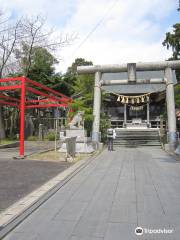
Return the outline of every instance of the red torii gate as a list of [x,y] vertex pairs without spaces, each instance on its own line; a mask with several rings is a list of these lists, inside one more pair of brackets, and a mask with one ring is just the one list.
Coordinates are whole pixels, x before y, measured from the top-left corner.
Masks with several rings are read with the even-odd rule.
[[[8,105],[12,107],[16,107],[20,109],[20,157],[24,158],[24,141],[25,119],[25,109],[40,108],[61,107],[69,107],[69,105],[73,102],[72,98],[68,97],[67,96],[48,87],[38,82],[28,79],[30,78],[24,77],[14,77],[12,78],[8,78],[0,79],[0,91],[13,91],[20,90],[21,94],[21,95],[20,99],[13,97],[5,95],[2,92],[0,95],[0,105]],[[28,92],[30,92],[38,96],[42,96],[46,98],[44,99],[32,100],[28,100],[27,101],[26,96]],[[3,87],[3,83],[10,83],[10,85],[4,85]],[[35,89],[35,87],[37,87],[40,89]]]

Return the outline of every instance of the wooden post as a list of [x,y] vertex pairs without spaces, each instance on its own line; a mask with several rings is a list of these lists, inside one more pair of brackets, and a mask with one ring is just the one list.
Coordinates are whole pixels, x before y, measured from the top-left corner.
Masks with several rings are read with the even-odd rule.
[[150,127],[150,113],[149,102],[147,102],[147,127]]
[[20,120],[20,157],[24,157],[24,139],[25,123],[25,104],[26,96],[25,98],[26,92],[26,86],[25,81],[26,81],[25,77],[23,77],[21,83],[21,101],[20,106],[21,104],[20,111],[21,109]]
[[125,102],[124,107],[124,127],[126,127],[127,121],[127,104]]

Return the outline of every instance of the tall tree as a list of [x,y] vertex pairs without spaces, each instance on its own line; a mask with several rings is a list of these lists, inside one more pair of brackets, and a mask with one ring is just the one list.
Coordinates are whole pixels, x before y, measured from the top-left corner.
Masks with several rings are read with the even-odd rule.
[[87,74],[77,75],[77,68],[78,66],[82,66],[93,65],[92,61],[88,61],[83,58],[78,58],[72,63],[71,67],[69,67],[67,71],[67,75],[71,76],[72,80],[72,84],[74,85],[74,95],[78,97],[84,97],[84,94],[89,94],[92,96],[93,91],[91,91],[92,89],[93,84],[91,83],[95,80],[93,80],[93,76],[91,74]]
[[[6,75],[11,71],[17,70],[15,69],[16,65],[14,62],[14,51],[17,45],[19,40],[22,38],[21,29],[21,21],[19,20],[14,24],[10,23],[10,21],[8,17],[6,19],[6,15],[2,13],[0,13],[0,78],[1,78]],[[3,113],[3,108],[4,107],[0,106],[0,139],[4,138],[5,136],[4,120]]]
[[[177,23],[173,25],[173,31],[171,32],[167,32],[166,35],[165,39],[162,44],[164,45],[162,46],[166,46],[167,49],[171,49],[172,51],[172,57],[167,60],[180,60],[180,23]],[[180,80],[180,70],[176,70],[176,75],[178,83],[175,87],[175,95],[176,107],[179,107],[180,109],[180,84],[179,86]],[[180,11],[179,7],[178,10],[179,11]]]
[[20,43],[20,47],[16,49],[16,58],[21,57],[24,51],[25,55],[25,56],[22,67],[24,74],[24,75],[29,77],[29,75],[31,68],[32,63],[32,59],[34,56],[34,49],[39,48],[45,49],[49,52],[54,55],[58,49],[68,45],[73,42],[73,40],[77,37],[73,35],[69,35],[63,36],[62,35],[57,33],[53,30],[48,28],[46,24],[46,19],[40,16],[36,16],[35,18],[27,18],[23,19],[21,24],[23,33],[25,37]]
[[[60,77],[59,75],[59,83],[53,87],[65,93],[66,95],[71,96],[78,96],[81,90],[78,91],[77,83],[78,84],[80,84],[79,79],[80,76],[77,75],[77,66],[93,65],[91,61],[87,61],[83,58],[77,58],[72,64],[69,68],[68,66],[67,72],[62,76]],[[81,89],[80,85],[79,88],[80,89]]]
[[[55,73],[55,69],[54,65],[58,63],[58,62],[54,56],[45,48],[41,47],[33,47],[31,53],[31,64],[28,68],[28,77],[33,80],[41,82],[41,83],[50,87],[54,85],[52,77],[53,77]],[[23,75],[26,71],[27,67],[28,57],[27,52],[29,47],[27,45],[23,45],[23,48],[21,52],[18,56],[19,59],[21,63],[22,68],[20,73],[17,74],[19,75]]]
[[92,61],[88,61],[83,58],[76,58],[74,62],[72,63],[71,67],[68,68],[67,72],[72,74],[76,74],[77,70],[77,67],[80,66],[84,66],[93,65]]
[[[172,49],[172,57],[167,60],[180,60],[180,23],[175,23],[177,24],[173,25],[173,30],[172,32],[168,32],[166,33],[166,37],[162,44],[168,48],[166,49]],[[177,69],[176,74],[178,81],[180,81],[180,70],[178,70]]]
[[[42,80],[44,84],[54,84],[54,79],[50,79],[50,75],[54,75],[54,71],[53,64],[56,63],[56,58],[53,57],[53,55],[57,49],[69,45],[76,38],[75,34],[63,36],[56,31],[51,30],[53,29],[48,30],[46,19],[40,16],[35,17],[31,18],[23,18],[19,20],[14,24],[10,24],[10,19],[4,19],[4,15],[0,13],[0,79],[4,76],[15,74],[17,75],[22,74],[26,76],[34,78],[38,75]],[[0,138],[5,138],[5,131],[3,121],[3,109],[4,108],[0,107]],[[56,80],[61,76],[56,76]],[[42,72],[40,75],[40,70]],[[47,60],[44,59],[47,57]]]
[[173,25],[173,32],[168,32],[166,33],[166,37],[164,41],[163,40],[163,45],[167,47],[167,49],[171,48],[172,50],[173,55],[172,55],[171,59],[178,60],[180,59],[180,23],[177,23]]
[[77,106],[78,104],[78,109],[85,112],[84,121],[85,119],[84,124],[89,136],[92,128],[93,114],[93,96],[94,80],[94,76],[91,74],[87,74],[77,75],[77,68],[78,66],[82,66],[93,65],[92,61],[88,61],[83,58],[77,58],[68,69],[68,74],[72,76],[74,76],[73,83],[74,88],[72,89],[74,90],[73,97],[76,101]]

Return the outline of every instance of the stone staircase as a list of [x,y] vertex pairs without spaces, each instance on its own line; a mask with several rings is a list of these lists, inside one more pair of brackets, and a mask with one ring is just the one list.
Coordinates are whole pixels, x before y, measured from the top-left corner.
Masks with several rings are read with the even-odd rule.
[[159,133],[157,129],[116,129],[116,138],[114,141],[114,147],[123,146],[128,146],[132,147],[141,146],[161,146],[160,140]]

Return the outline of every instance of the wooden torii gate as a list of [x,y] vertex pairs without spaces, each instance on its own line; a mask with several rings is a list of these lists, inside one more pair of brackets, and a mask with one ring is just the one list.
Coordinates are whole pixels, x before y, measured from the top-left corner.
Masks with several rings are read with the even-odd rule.
[[[71,103],[73,102],[72,98],[68,97],[67,96],[48,87],[38,82],[32,80],[26,77],[14,77],[12,78],[8,78],[0,79],[0,92],[1,90],[0,97],[0,105],[5,105],[13,107],[16,107],[20,109],[20,147],[19,154],[22,159],[24,156],[25,149],[24,148],[24,142],[25,120],[25,113],[26,109],[41,108],[62,107],[66,107],[64,108],[70,107]],[[7,91],[16,91],[19,90],[20,92],[20,99],[10,96],[3,94]],[[45,99],[35,99],[27,100],[27,96],[28,92],[32,93],[38,96],[41,96]]]

